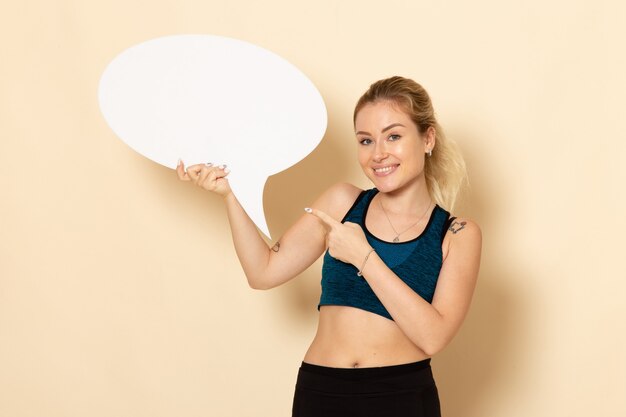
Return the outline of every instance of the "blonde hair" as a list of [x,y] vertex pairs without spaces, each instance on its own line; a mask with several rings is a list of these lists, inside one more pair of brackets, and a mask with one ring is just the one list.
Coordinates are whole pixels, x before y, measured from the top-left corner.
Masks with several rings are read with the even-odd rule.
[[431,126],[435,131],[435,146],[432,151],[432,156],[425,158],[424,172],[428,191],[432,199],[442,207],[449,211],[454,208],[458,195],[462,188],[467,182],[467,175],[466,166],[457,144],[445,136],[443,130],[436,120],[431,100],[425,89],[413,80],[397,76],[396,76],[374,82],[357,102],[354,112],[353,123],[355,123],[358,112],[367,104],[383,101],[390,101],[400,107],[413,121],[423,136]]

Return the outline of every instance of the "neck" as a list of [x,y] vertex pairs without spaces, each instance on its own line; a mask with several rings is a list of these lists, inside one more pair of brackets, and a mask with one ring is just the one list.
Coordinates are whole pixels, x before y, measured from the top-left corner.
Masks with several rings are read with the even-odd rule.
[[425,180],[413,183],[392,191],[386,192],[379,192],[379,198],[386,211],[398,215],[419,215],[433,202],[428,192]]

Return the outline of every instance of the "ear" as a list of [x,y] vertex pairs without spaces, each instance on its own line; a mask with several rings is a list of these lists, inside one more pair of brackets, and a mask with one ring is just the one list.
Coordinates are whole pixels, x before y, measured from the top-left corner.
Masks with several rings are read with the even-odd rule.
[[436,131],[434,127],[430,126],[425,133],[423,137],[424,141],[425,148],[428,150],[433,150],[436,145]]

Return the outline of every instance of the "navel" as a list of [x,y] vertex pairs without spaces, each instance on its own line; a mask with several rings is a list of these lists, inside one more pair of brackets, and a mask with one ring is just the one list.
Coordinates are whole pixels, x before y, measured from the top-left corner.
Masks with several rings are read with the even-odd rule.
[[357,362],[356,361],[353,365],[353,368],[358,368],[359,367],[359,363]]

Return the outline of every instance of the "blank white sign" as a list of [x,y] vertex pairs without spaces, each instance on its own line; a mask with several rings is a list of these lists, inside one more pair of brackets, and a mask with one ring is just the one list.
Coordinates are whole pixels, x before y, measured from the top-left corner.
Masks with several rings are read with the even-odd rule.
[[231,171],[228,177],[231,188],[248,214],[262,232],[269,236],[263,209],[263,190],[267,177],[286,169],[306,157],[322,140],[327,124],[327,113],[321,94],[307,77],[293,65],[272,52],[240,40],[210,35],[177,35],[158,38],[130,47],[112,60],[101,77],[99,88],[99,103],[105,119],[114,132],[135,151],[160,164],[175,169],[179,157],[187,166],[198,163],[227,164]]

